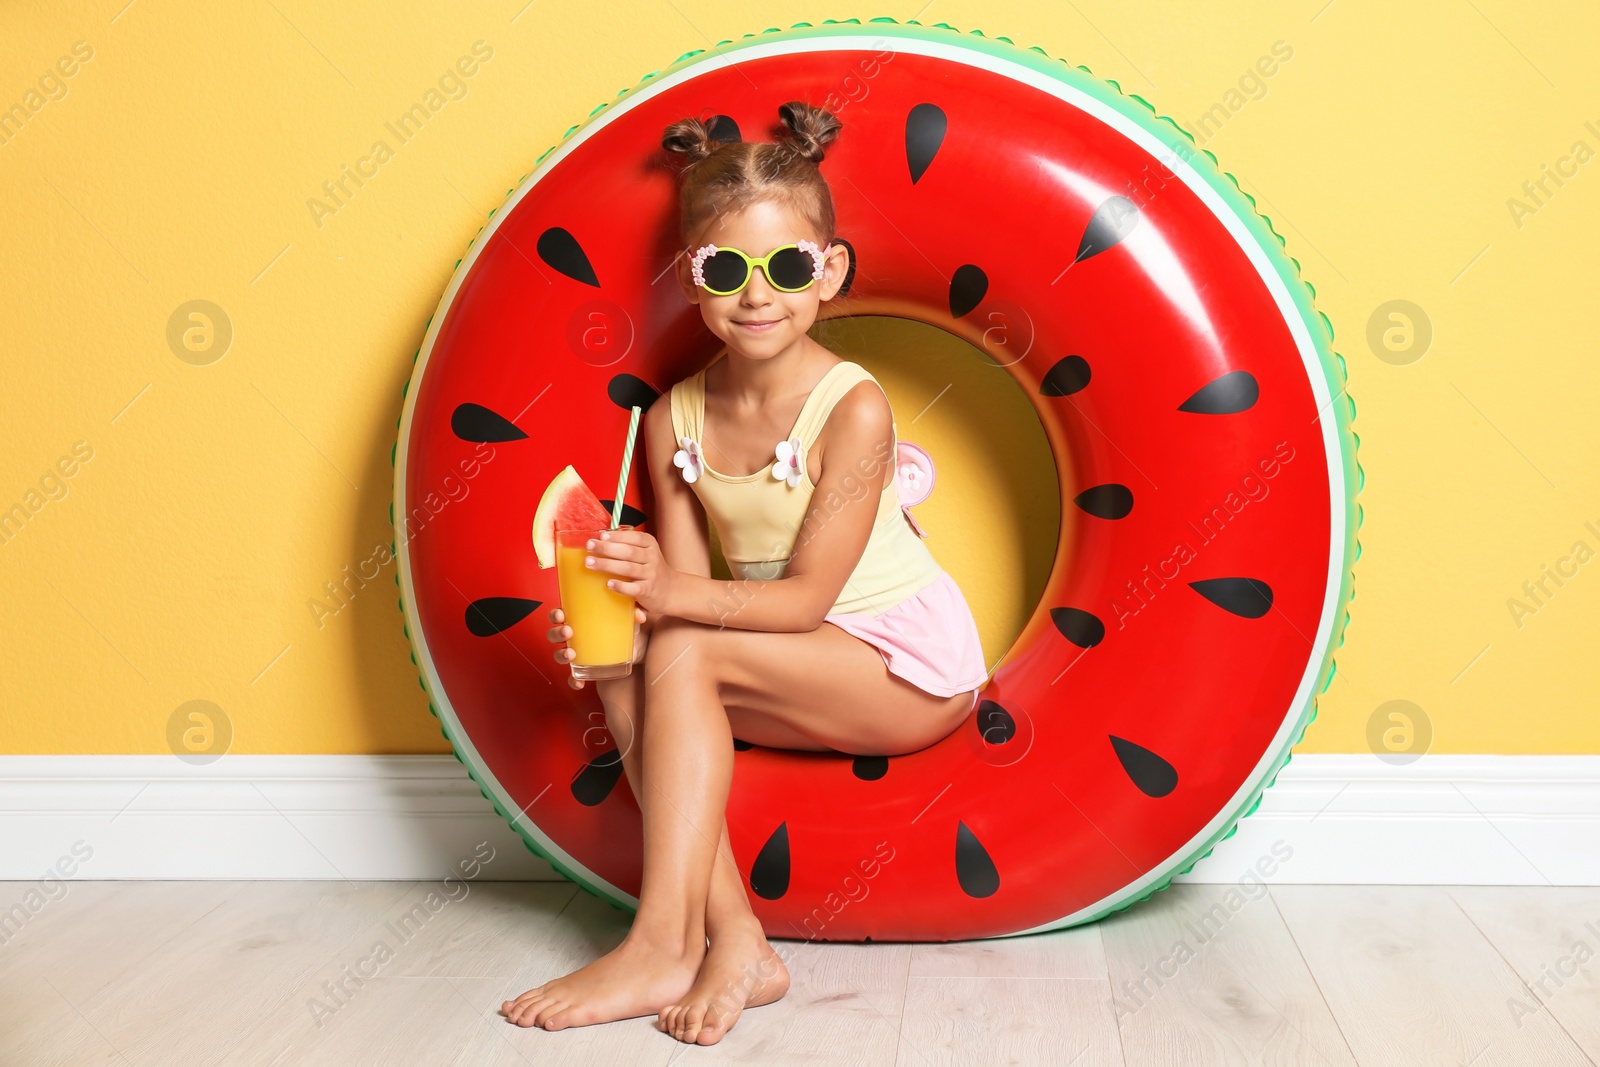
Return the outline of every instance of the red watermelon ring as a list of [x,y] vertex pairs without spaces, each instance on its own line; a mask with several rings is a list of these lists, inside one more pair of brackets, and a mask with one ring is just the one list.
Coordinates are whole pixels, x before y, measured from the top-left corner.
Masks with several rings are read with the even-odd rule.
[[[554,571],[539,570],[528,534],[542,488],[569,462],[596,488],[613,476],[631,405],[646,406],[716,354],[716,341],[665,274],[678,251],[675,177],[658,148],[662,129],[684,115],[713,116],[720,136],[767,139],[778,104],[796,98],[834,109],[846,126],[823,165],[852,258],[848,312],[917,318],[986,348],[996,325],[1026,320],[1032,343],[1001,364],[1032,400],[1055,457],[1064,504],[1061,539],[1043,597],[963,729],[926,750],[890,759],[738,747],[727,815],[733,847],[768,936],[838,940],[953,940],[1035,932],[1088,922],[1152,895],[1230,835],[1284,763],[1332,678],[1359,549],[1354,417],[1330,329],[1266,219],[1174,123],[1085,70],[983,35],[875,19],[769,31],[688,54],[599,109],[541,157],[471,244],[429,324],[406,395],[395,459],[397,581],[423,686],[459,759],[531,848],[585,888],[626,908],[638,904],[642,824],[592,688],[568,689],[545,637],[545,606],[558,601]],[[632,479],[621,520],[650,529],[649,479]]]

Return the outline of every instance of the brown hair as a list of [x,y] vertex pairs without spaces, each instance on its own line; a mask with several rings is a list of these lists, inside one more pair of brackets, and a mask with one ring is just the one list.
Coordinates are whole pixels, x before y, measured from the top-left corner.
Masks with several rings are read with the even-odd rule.
[[835,216],[830,190],[818,167],[824,158],[824,148],[836,138],[843,124],[828,111],[796,100],[782,104],[777,111],[789,135],[777,142],[751,142],[714,136],[733,124],[726,118],[709,124],[689,117],[667,126],[661,143],[666,150],[687,158],[680,184],[680,234],[686,242],[708,220],[736,212],[756,202],[775,199],[787,204],[814,227],[823,244],[834,239]]

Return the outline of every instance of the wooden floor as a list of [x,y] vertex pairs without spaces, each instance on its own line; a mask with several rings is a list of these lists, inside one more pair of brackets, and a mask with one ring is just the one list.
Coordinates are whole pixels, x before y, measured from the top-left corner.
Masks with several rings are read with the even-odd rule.
[[497,1014],[501,1001],[588,961],[622,939],[629,916],[566,883],[485,883],[442,882],[76,882],[57,887],[58,899],[25,898],[39,883],[0,882],[0,909],[35,909],[0,947],[0,1065],[452,1065],[741,1063],[1151,1065],[1277,1064],[1474,1065],[1594,1064],[1600,1057],[1600,888],[1281,886],[1252,898],[1227,885],[1180,885],[1094,926],[1032,937],[942,945],[775,943],[790,966],[794,987],[782,1002],[750,1012],[719,1046],[681,1046],[644,1018],[554,1033],[514,1027]]

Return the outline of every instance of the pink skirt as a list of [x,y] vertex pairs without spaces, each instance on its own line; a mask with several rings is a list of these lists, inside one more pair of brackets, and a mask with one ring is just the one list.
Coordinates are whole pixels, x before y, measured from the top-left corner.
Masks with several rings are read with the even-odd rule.
[[988,673],[975,621],[957,582],[946,571],[938,580],[880,614],[856,613],[829,614],[824,619],[880,650],[888,671],[935,696],[946,697],[973,690],[975,708],[978,702],[976,690],[987,682]]

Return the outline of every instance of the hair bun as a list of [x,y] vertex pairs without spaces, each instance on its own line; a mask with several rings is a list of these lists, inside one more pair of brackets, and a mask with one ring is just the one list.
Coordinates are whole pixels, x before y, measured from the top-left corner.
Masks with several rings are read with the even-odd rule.
[[691,167],[709,156],[723,143],[713,138],[710,128],[697,118],[685,118],[668,126],[663,136],[662,145],[667,151],[684,156]]
[[778,109],[781,120],[789,132],[786,144],[794,154],[816,164],[823,162],[826,146],[836,138],[843,124],[830,112],[801,101],[790,101],[781,105]]

